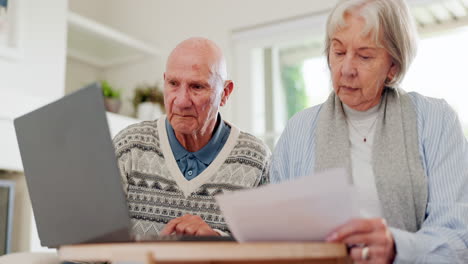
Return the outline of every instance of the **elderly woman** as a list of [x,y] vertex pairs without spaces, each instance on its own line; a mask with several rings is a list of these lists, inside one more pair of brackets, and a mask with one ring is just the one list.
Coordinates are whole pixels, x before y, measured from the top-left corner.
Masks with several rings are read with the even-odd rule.
[[327,237],[327,241],[359,246],[352,247],[350,254],[353,260],[365,263],[468,263],[468,146],[456,114],[444,100],[429,98],[416,93],[407,93],[398,87],[416,52],[416,32],[407,6],[403,0],[348,0],[339,2],[328,18],[326,37],[326,52],[334,89],[326,102],[298,113],[289,121],[276,147],[270,173],[272,182],[280,182],[332,168],[343,167],[348,169],[352,183],[358,188],[362,205],[373,218],[354,219],[339,227]]

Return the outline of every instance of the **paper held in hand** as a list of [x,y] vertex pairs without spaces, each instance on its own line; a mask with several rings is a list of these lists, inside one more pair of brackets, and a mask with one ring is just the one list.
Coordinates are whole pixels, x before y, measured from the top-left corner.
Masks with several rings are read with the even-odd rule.
[[240,242],[255,241],[323,241],[335,228],[353,218],[359,217],[358,195],[355,187],[349,183],[349,177],[344,169],[334,169],[317,174],[278,184],[273,184],[255,189],[238,191],[216,196],[217,201],[234,237]]

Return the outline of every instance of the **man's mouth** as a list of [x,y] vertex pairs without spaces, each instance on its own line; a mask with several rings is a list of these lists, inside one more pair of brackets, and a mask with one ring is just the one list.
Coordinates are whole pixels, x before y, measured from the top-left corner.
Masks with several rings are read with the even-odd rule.
[[175,116],[181,117],[184,118],[196,117],[192,114],[172,114]]

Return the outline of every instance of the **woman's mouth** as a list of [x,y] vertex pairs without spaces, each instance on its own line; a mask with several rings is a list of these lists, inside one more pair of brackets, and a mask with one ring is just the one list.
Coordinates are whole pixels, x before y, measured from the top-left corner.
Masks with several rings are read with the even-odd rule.
[[343,91],[353,92],[358,90],[360,88],[355,88],[348,86],[340,86],[340,89],[345,90]]

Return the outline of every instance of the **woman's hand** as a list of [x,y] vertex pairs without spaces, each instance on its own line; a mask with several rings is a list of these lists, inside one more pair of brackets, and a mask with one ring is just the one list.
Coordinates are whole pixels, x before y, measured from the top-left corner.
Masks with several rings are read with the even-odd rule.
[[186,215],[174,219],[168,222],[164,228],[159,235],[165,236],[163,235],[169,235],[175,232],[175,234],[180,235],[208,236],[215,236],[220,235],[215,231],[199,216],[187,214]]
[[350,255],[353,260],[358,263],[392,263],[396,254],[395,246],[393,237],[384,219],[380,218],[375,218],[371,219],[355,219],[350,221],[334,230],[327,238],[327,242],[337,242],[344,243],[351,247]]

